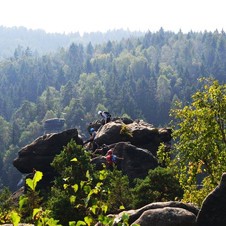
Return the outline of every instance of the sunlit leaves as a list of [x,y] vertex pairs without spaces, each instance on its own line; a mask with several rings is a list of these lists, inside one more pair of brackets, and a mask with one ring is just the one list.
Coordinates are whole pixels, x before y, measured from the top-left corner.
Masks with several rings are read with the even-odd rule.
[[[216,81],[204,79],[200,80],[205,83],[202,90],[199,91],[192,96],[193,102],[188,106],[180,107],[171,110],[171,115],[173,119],[174,130],[172,136],[176,142],[174,145],[174,149],[171,154],[176,157],[169,164],[169,166],[176,166],[178,170],[178,177],[180,178],[180,182],[184,187],[186,200],[191,201],[192,200],[200,204],[206,193],[219,183],[222,174],[226,169],[226,141],[225,137],[226,112],[226,85],[221,85]],[[203,191],[202,193],[196,190],[201,186]],[[160,158],[164,159],[164,154],[162,154]]]
[[73,188],[75,193],[78,191],[78,186],[79,185],[75,184],[71,187]]
[[33,179],[29,179],[31,178],[26,179],[26,184],[30,187],[32,191],[35,191],[36,186],[38,182],[42,179],[43,173],[39,171],[36,171],[34,176]]
[[17,212],[13,212],[15,211],[11,212],[10,216],[12,221],[13,225],[16,226],[18,225],[20,221],[20,217]]
[[75,162],[79,161],[76,159],[78,158],[74,158],[70,161]]

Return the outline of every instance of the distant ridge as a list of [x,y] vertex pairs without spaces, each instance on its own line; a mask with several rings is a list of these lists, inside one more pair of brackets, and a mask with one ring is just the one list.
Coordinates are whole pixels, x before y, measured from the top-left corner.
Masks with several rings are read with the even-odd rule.
[[14,27],[10,28],[2,26],[0,26],[0,59],[7,58],[13,56],[15,49],[19,46],[24,50],[28,47],[34,52],[39,55],[48,54],[57,50],[63,47],[66,48],[73,42],[77,44],[83,44],[85,47],[90,41],[94,45],[100,44],[104,42],[111,41],[118,41],[129,38],[134,37],[142,36],[146,33],[140,31],[134,32],[127,30],[120,29],[116,30],[110,30],[104,33],[98,32],[85,33],[82,35],[78,32],[68,34],[56,33],[48,33],[41,29],[37,30],[28,29],[24,27]]

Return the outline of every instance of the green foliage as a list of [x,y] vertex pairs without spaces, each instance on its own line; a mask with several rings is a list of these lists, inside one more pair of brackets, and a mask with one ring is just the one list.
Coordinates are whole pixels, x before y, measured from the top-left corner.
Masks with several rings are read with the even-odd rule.
[[9,123],[6,122],[8,121],[5,121],[3,117],[0,116],[0,149],[4,151],[6,148],[8,144],[9,140]]
[[1,211],[7,209],[5,210],[10,209],[11,202],[9,198],[11,194],[12,193],[8,190],[10,189],[6,187],[0,190],[0,209]]
[[[59,173],[62,178],[65,178],[61,181],[63,182],[59,184],[57,180],[55,184],[60,186],[65,182],[64,179],[65,180],[69,183],[73,184],[74,183],[78,183],[86,178],[85,176],[87,171],[92,169],[90,162],[91,154],[83,149],[81,145],[77,145],[74,140],[71,140],[64,148],[59,155],[56,156],[51,164],[51,166],[53,166],[57,173]],[[73,161],[76,159],[78,161]]]
[[[51,165],[52,165],[60,176],[56,178],[53,186],[51,192],[51,196],[48,201],[47,206],[51,211],[51,216],[55,219],[59,219],[62,224],[66,224],[70,221],[81,219],[85,216],[86,212],[84,206],[79,204],[85,200],[87,194],[84,194],[80,189],[77,193],[78,185],[80,185],[81,181],[85,181],[87,178],[87,172],[92,172],[92,168],[90,164],[90,153],[85,151],[82,147],[77,145],[72,139],[63,150],[60,154],[55,157]],[[88,193],[90,187],[89,183],[84,187]],[[75,206],[79,206],[79,208],[75,208]]]
[[119,207],[122,206],[128,207],[131,200],[131,196],[129,192],[129,182],[127,176],[122,176],[120,171],[115,170],[112,172],[105,169],[97,172],[93,170],[90,164],[90,153],[86,152],[82,147],[78,145],[73,141],[71,141],[58,156],[56,156],[52,164],[60,175],[55,181],[55,183],[51,191],[51,195],[48,200],[47,207],[51,211],[50,216],[60,221],[61,224],[66,225],[70,223],[70,225],[94,225],[95,222],[100,221],[110,225],[111,225],[114,219],[109,219],[106,215],[108,212],[119,211]]
[[30,178],[26,179],[26,183],[28,187],[28,191],[27,191],[26,195],[20,196],[19,207],[19,211],[20,209],[23,218],[25,222],[30,222],[32,219],[32,214],[34,209],[39,207],[40,203],[41,205],[42,198],[39,197],[39,191],[36,191],[36,187],[38,182],[42,179],[43,173],[39,171],[35,171],[32,179]]
[[0,190],[0,224],[6,223],[8,218],[8,213],[9,215],[11,208],[12,210],[12,204],[10,199],[11,191],[10,193],[9,188],[6,187]]
[[17,226],[18,225],[20,221],[20,217],[17,212],[12,211],[10,214],[10,217],[14,226]]
[[35,189],[37,185],[38,182],[42,179],[43,173],[39,171],[36,171],[34,175],[33,179],[28,178],[27,180],[26,178],[26,183],[32,191],[35,191]]
[[[129,115],[132,119],[141,118],[156,126],[168,124],[169,120],[169,111],[175,100],[179,100],[186,103],[190,100],[191,93],[195,92],[200,88],[197,79],[201,76],[214,77],[225,84],[225,72],[226,65],[225,61],[226,43],[225,32],[211,32],[197,33],[191,32],[184,35],[181,31],[177,34],[161,29],[154,33],[149,32],[142,37],[107,43],[93,47],[91,43],[85,48],[79,44],[73,43],[66,49],[62,48],[54,54],[39,57],[31,52],[31,47],[24,49],[20,46],[16,47],[14,57],[2,60],[0,66],[0,138],[1,158],[3,160],[6,150],[10,150],[9,145],[18,146],[18,150],[38,137],[43,134],[43,122],[46,118],[63,116],[66,120],[64,129],[77,128],[80,134],[87,134],[86,125],[90,122],[97,119],[97,111],[107,109],[116,117],[124,114]],[[9,185],[11,190],[15,189],[17,180],[10,170],[0,175],[4,185]],[[10,168],[10,162],[4,162],[4,169]],[[120,36],[120,32],[115,32]],[[86,33],[86,38],[90,37]]]
[[47,210],[43,211],[42,208],[36,208],[38,209],[33,209],[33,213],[32,217],[35,224],[35,225],[40,226],[46,225],[47,226],[55,226],[59,225],[60,226],[60,224],[58,224],[59,220],[54,220],[53,218],[49,218],[49,215],[51,211]]
[[175,173],[173,169],[169,169],[158,167],[156,169],[152,170],[149,171],[148,175],[144,180],[140,179],[136,179],[135,183],[135,187],[132,190],[133,204],[132,202],[133,208],[139,208],[150,203],[154,202],[169,201],[182,198],[183,192],[182,188],[179,183],[179,182],[175,177]]
[[[173,122],[175,126],[172,134],[175,141],[174,148],[169,155],[174,157],[168,164],[169,167],[174,167],[177,172],[177,176],[184,190],[184,201],[193,202],[200,205],[207,194],[219,183],[222,173],[226,171],[226,141],[225,137],[226,109],[226,85],[221,85],[216,81],[205,79],[200,80],[205,83],[203,89],[192,96],[193,102],[188,106],[181,108],[180,104],[178,109],[172,109],[171,114],[174,118]],[[164,155],[163,149],[162,151],[160,156]]]
[[120,211],[122,209],[127,209],[131,208],[132,198],[132,192],[131,194],[129,183],[128,176],[125,175],[123,176],[121,171],[118,171],[115,166],[114,169],[112,172],[110,170],[108,177],[108,187],[110,191],[110,192],[107,197],[106,203],[108,207],[108,212],[111,213],[116,213]]
[[[126,208],[122,205],[128,206],[127,202],[131,202],[131,196],[128,194],[129,184],[128,178],[124,176],[118,171],[116,169],[112,172],[105,169],[94,173],[91,167],[86,171],[84,175],[81,175],[76,178],[74,173],[77,172],[76,169],[84,168],[78,160],[83,160],[84,164],[88,163],[87,158],[87,154],[82,147],[71,141],[58,156],[54,159],[53,164],[57,169],[59,174],[63,175],[70,174],[65,178],[61,176],[57,178],[53,187],[51,196],[48,201],[46,210],[40,207],[41,201],[39,194],[36,190],[37,183],[42,179],[42,172],[36,171],[32,179],[27,179],[26,183],[29,189],[26,195],[20,197],[19,209],[19,213],[16,211],[6,212],[6,219],[2,219],[2,212],[0,212],[0,219],[2,223],[11,222],[16,226],[20,221],[32,223],[32,222],[36,225],[60,225],[59,222],[64,225],[93,225],[99,221],[101,223],[105,225],[113,225],[114,218],[109,218],[106,215],[109,210],[108,203],[110,204],[111,211],[113,211]],[[117,225],[128,225],[129,216],[124,214],[121,220],[123,221]],[[63,155],[68,161],[64,169],[59,166],[61,161],[63,165]],[[74,152],[77,155],[69,161],[69,156],[75,156]],[[116,204],[121,204],[120,208],[116,208]],[[112,187],[112,192],[108,189]],[[84,181],[80,179],[84,177]],[[122,185],[118,186],[119,182]]]
[[120,133],[125,139],[130,138],[134,137],[133,136],[133,135],[129,130],[127,125],[125,124],[126,125],[122,125],[122,127],[120,131]]

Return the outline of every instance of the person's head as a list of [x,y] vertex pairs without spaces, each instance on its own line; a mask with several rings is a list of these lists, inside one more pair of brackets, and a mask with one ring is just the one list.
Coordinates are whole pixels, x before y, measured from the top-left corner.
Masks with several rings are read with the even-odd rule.
[[113,154],[113,150],[111,148],[107,153],[108,155],[112,155]]
[[91,128],[90,131],[93,132],[94,132],[94,128]]
[[101,115],[102,113],[102,111],[98,111],[98,115]]

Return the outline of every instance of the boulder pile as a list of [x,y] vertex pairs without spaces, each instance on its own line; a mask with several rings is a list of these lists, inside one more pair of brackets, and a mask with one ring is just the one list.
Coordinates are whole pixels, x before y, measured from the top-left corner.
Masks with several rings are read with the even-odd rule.
[[[158,165],[158,161],[155,155],[161,142],[165,143],[169,145],[171,140],[171,130],[167,128],[157,128],[141,120],[133,120],[125,118],[114,118],[112,121],[104,125],[98,120],[91,123],[88,127],[88,131],[93,127],[97,133],[94,142],[86,143],[85,148],[93,151],[93,157],[90,162],[96,165],[97,170],[102,168],[102,163],[106,163],[106,159],[101,157],[111,149],[114,149],[114,154],[124,159],[116,161],[117,166],[126,176],[127,174],[131,183],[134,178],[145,178],[150,169],[155,169]],[[226,226],[226,216],[225,212],[226,206],[226,173],[223,173],[220,185],[211,193],[206,197],[200,210],[193,205],[175,201],[152,203],[136,210],[123,211],[117,215],[111,215],[115,218],[114,225],[117,225],[122,219],[125,213],[129,215],[129,225],[136,224],[144,226]],[[38,138],[30,144],[27,145],[20,150],[16,159],[14,160],[13,164],[22,174],[32,174],[34,169],[44,172],[41,187],[44,188],[50,185],[55,176],[54,171],[50,164],[56,155],[58,155],[72,138],[78,144],[83,145],[83,141],[76,128],[59,133],[47,134]],[[18,198],[18,195],[14,194]]]
[[[158,167],[158,162],[156,156],[156,152],[161,142],[170,142],[171,138],[171,130],[163,128],[159,129],[155,128],[151,125],[141,120],[133,120],[126,118],[114,118],[112,121],[104,125],[99,120],[95,121],[88,126],[88,131],[92,126],[97,132],[94,142],[98,144],[98,148],[94,148],[92,143],[88,143],[85,147],[89,150],[93,150],[93,153],[105,155],[109,149],[114,148],[114,154],[120,157],[124,157],[122,161],[117,162],[118,168],[122,170],[123,174],[127,174],[131,183],[134,178],[145,178],[149,170]],[[72,129],[58,133],[47,134],[36,139],[36,140],[22,148],[18,153],[18,157],[14,160],[13,164],[22,174],[32,174],[33,170],[35,169],[43,172],[43,179],[41,183],[44,183],[44,187],[52,181],[55,175],[53,169],[50,165],[56,155],[60,153],[70,140],[75,139],[76,143],[82,145],[83,141],[79,135],[77,129]],[[91,160],[91,163],[96,164],[97,169],[100,169],[106,160],[100,157],[96,157]]]

